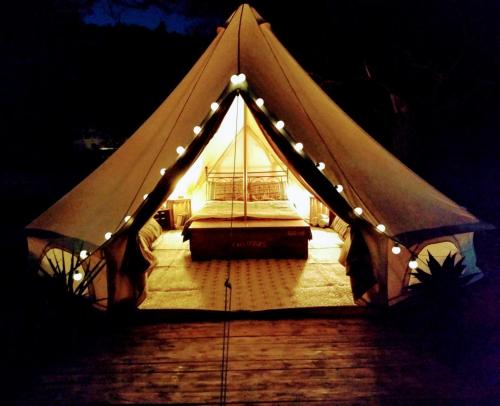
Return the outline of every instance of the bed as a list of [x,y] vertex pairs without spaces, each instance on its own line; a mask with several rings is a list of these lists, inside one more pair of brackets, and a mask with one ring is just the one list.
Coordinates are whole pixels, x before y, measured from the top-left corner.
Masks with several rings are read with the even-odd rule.
[[207,174],[207,203],[189,219],[184,226],[183,233],[184,241],[189,240],[192,259],[201,260],[220,258],[308,258],[308,242],[312,237],[310,227],[297,212],[292,204],[286,197],[286,183],[288,174],[284,171],[274,171],[272,172],[251,172],[247,173],[246,194],[243,188],[243,176],[239,174],[229,176],[221,173]]

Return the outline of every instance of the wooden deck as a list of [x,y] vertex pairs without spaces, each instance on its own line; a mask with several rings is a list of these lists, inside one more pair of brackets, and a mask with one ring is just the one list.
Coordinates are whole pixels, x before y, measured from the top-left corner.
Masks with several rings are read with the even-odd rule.
[[[326,316],[307,317],[296,312],[294,317],[268,314],[260,320],[248,316],[230,322],[230,335],[227,404],[375,404],[497,404],[500,394],[500,331],[498,311],[498,275],[491,269],[486,278],[467,290],[464,299],[465,310],[461,318],[433,325],[424,311],[410,306],[378,315],[362,316]],[[132,321],[115,325],[105,323],[95,332],[89,332],[70,338],[71,344],[61,353],[49,356],[36,372],[22,382],[17,404],[148,403],[217,404],[219,400],[222,332],[223,324],[220,320],[183,322],[166,320],[160,313],[151,318],[139,317]]]
[[[428,400],[441,400],[452,404],[495,400],[500,394],[498,383],[498,359],[484,360],[484,349],[475,355],[460,353],[456,359],[439,353],[453,342],[441,343],[442,348],[435,348],[435,341],[425,334],[414,335],[414,331],[396,327],[392,321],[360,318],[338,318],[336,319],[240,320],[231,322],[227,403],[271,403],[376,404],[416,404]],[[198,323],[167,323],[139,325],[106,335],[90,346],[84,343],[68,358],[50,366],[36,380],[32,388],[21,397],[21,404],[133,403],[218,403],[220,386],[221,344],[222,322],[202,322]]]

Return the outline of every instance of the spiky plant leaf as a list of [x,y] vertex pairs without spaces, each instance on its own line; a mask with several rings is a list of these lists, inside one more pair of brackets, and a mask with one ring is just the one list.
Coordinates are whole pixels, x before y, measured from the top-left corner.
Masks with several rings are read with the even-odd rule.
[[91,269],[86,271],[84,277],[80,284],[76,287],[75,293],[79,295],[83,294],[85,291],[91,284],[95,278],[105,266],[105,262],[104,259],[100,259],[98,263]]
[[454,269],[455,259],[456,253],[452,255],[449,254],[445,259],[443,262],[442,267],[443,272],[447,273],[449,272],[453,273]]
[[[37,264],[37,270],[36,274],[45,280],[50,295],[56,300],[63,300],[60,305],[64,306],[64,301],[76,299],[85,299],[85,301],[96,302],[95,298],[89,294],[89,289],[97,276],[103,269],[105,265],[105,258],[100,258],[97,260],[81,259],[79,253],[83,247],[83,243],[79,247],[75,244],[70,251],[48,244],[44,249],[45,255]],[[83,278],[79,281],[75,281],[74,276],[83,271]]]
[[415,276],[416,279],[422,283],[428,283],[432,282],[433,278],[433,276],[419,268],[417,268],[411,275]]
[[427,264],[429,268],[429,273],[419,268],[411,273],[419,282],[408,286],[409,290],[425,291],[433,296],[443,298],[450,298],[457,297],[459,289],[466,284],[472,279],[473,275],[461,276],[466,266],[463,264],[465,257],[463,257],[455,263],[456,254],[449,253],[441,265],[429,251],[428,256]]
[[454,266],[454,272],[458,274],[458,277],[460,277],[465,269],[467,265],[463,264],[465,257],[462,257]]
[[434,258],[430,252],[428,252],[428,257],[427,264],[429,268],[430,274],[435,277],[439,277],[442,275],[443,271],[442,265]]

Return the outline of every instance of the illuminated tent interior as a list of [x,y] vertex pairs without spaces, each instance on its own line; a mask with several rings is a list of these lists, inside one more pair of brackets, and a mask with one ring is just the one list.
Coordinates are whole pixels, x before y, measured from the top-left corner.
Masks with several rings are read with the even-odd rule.
[[[212,258],[208,261],[193,261],[187,242],[182,242],[181,229],[166,230],[153,244],[153,265],[150,269],[147,284],[148,294],[140,309],[190,309],[219,310],[224,308],[224,286],[219,282],[225,279],[228,267],[230,267],[234,311],[302,307],[354,306],[349,282],[345,268],[339,261],[343,242],[337,233],[327,227],[331,222],[330,211],[317,200],[313,196],[274,151],[241,96],[236,96],[221,124],[198,158],[179,181],[163,207],[167,207],[168,202],[189,200],[191,209],[194,214],[206,204],[210,188],[208,178],[215,176],[220,180],[235,178],[247,174],[247,178],[263,181],[276,178],[277,173],[286,178],[286,190],[285,195],[299,215],[310,223],[321,223],[325,228],[313,228],[307,258],[293,258],[293,253],[284,253],[285,258],[273,258],[259,252],[239,253],[229,262],[220,258]],[[251,196],[234,196],[230,187],[228,200],[231,205],[251,200]],[[233,218],[238,216],[235,212]]]
[[[389,306],[409,296],[406,287],[412,283],[411,268],[424,268],[430,251],[442,262],[448,253],[457,253],[456,261],[463,258],[466,276],[482,277],[477,267],[473,241],[474,233],[491,227],[431,186],[382,147],[332,101],[301,67],[274,35],[269,24],[249,5],[243,4],[233,13],[209,46],[175,89],[135,133],[96,170],[26,227],[29,251],[32,259],[46,265],[50,258],[54,264],[67,264],[66,257],[74,258],[75,269],[66,270],[69,280],[104,308],[126,305],[139,306],[148,296],[148,279],[163,274],[152,270],[152,265],[165,266],[165,259],[154,252],[158,245],[186,244],[180,238],[156,243],[161,231],[152,219],[168,199],[189,198],[193,215],[213,199],[223,188],[207,186],[208,176],[216,172],[243,173],[229,183],[232,195],[237,192],[245,197],[239,200],[225,198],[226,209],[242,211],[236,219],[224,222],[187,219],[188,229],[183,231],[192,255],[203,257],[219,250],[224,255],[228,243],[233,249],[257,250],[265,246],[267,261],[273,253],[296,256],[283,260],[306,261],[312,256],[321,265],[320,258],[308,254],[318,248],[306,220],[313,201],[313,211],[322,207],[336,215],[332,227],[346,238],[341,250],[352,293],[351,298],[356,304]],[[275,223],[287,226],[260,228],[251,216],[267,220],[255,207],[262,209],[264,200],[275,201]],[[277,170],[285,173],[269,176],[272,181],[263,186],[255,172],[262,171],[268,173]],[[258,282],[283,287],[277,280]],[[331,221],[320,215],[322,226]],[[223,258],[204,262],[214,264]],[[321,221],[309,219],[315,225]]]
[[207,200],[207,174],[219,173],[238,176],[245,172],[256,173],[286,173],[287,179],[287,198],[292,201],[300,214],[305,218],[309,216],[311,194],[305,188],[272,149],[242,98],[238,96],[232,103],[219,128],[198,158],[179,181],[168,199],[175,199],[181,197],[188,197],[191,201],[191,209],[196,212]]

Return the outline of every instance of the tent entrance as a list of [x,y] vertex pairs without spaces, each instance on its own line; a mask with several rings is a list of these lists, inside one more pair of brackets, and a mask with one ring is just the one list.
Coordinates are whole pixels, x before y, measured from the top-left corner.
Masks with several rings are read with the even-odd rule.
[[140,306],[141,309],[179,309],[202,310],[224,310],[224,283],[227,267],[231,265],[232,303],[232,311],[257,311],[275,309],[341,306],[354,306],[349,279],[344,268],[338,261],[343,242],[332,229],[312,228],[313,238],[309,243],[309,256],[307,260],[295,259],[257,259],[193,261],[190,254],[188,242],[182,242],[179,229],[166,231],[156,243],[153,252],[158,261],[157,267],[153,269],[148,279],[148,296]]
[[[236,96],[219,127],[198,157],[177,184],[165,203],[189,200],[192,214],[199,215],[200,209],[217,202],[217,210],[226,203],[232,210],[229,216],[245,213],[244,220],[246,225],[246,207],[261,203],[254,193],[257,188],[249,188],[253,181],[267,189],[269,178],[285,187],[284,197],[308,232],[312,231],[312,239],[307,243],[307,237],[299,240],[306,245],[304,255],[293,256],[294,252],[288,252],[284,255],[257,250],[259,255],[235,255],[230,261],[215,252],[205,258],[196,258],[193,240],[184,242],[181,233],[182,224],[176,224],[179,229],[166,231],[155,244],[154,254],[158,264],[148,276],[148,296],[139,308],[153,309],[224,310],[224,283],[230,266],[232,293],[232,311],[257,311],[273,309],[343,306],[354,306],[350,282],[343,265],[338,262],[343,242],[332,229],[315,227],[309,230],[309,224],[327,226],[331,223],[328,209],[320,204],[313,195],[310,188],[287,167],[283,156],[279,155],[267,139],[242,97]],[[228,192],[218,193],[213,203],[214,190],[221,179],[224,188],[229,180]],[[235,184],[242,184],[242,191],[235,193]],[[214,240],[214,233],[208,233],[210,241]],[[263,229],[267,234],[276,227]],[[245,210],[237,209],[245,203]],[[225,221],[232,226],[234,221]],[[284,249],[290,251],[287,243]],[[248,246],[243,249],[248,254]]]
[[[234,98],[219,127],[198,157],[178,182],[166,200],[182,199],[186,198],[190,199],[193,213],[198,211],[209,200],[213,197],[211,193],[211,180],[218,178],[223,181],[233,178],[233,182],[241,183],[241,196],[233,196],[233,200],[240,200],[245,203],[253,197],[248,195],[247,183],[259,176],[284,177],[286,184],[286,198],[291,201],[299,214],[306,219],[309,215],[310,207],[311,189],[295,176],[284,161],[282,156],[279,156],[267,140],[251,111],[239,94]],[[231,200],[231,198],[225,198],[221,200]]]

